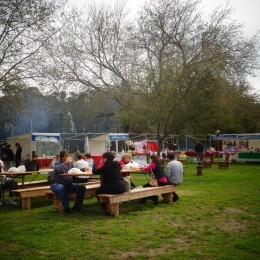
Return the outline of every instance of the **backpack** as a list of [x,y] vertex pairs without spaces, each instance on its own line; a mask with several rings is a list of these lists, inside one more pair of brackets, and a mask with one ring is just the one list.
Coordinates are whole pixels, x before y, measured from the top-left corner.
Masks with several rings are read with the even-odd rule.
[[39,169],[39,167],[37,161],[33,160],[32,161],[28,160],[29,161],[25,161],[24,164],[27,172],[28,171],[38,171]]

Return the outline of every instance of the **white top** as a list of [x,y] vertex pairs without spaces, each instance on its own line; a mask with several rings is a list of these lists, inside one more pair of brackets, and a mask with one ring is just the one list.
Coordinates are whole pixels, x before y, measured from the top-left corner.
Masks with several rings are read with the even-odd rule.
[[89,167],[89,163],[83,159],[79,159],[81,160],[77,160],[74,164],[74,167],[80,169],[86,168]]
[[166,174],[170,182],[176,184],[181,184],[183,180],[183,171],[184,173],[183,164],[179,161],[175,160],[171,160],[167,165],[167,167]]

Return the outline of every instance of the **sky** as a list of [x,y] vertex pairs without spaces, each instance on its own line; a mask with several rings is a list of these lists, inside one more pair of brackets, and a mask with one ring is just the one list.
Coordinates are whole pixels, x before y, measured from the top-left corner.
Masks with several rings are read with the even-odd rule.
[[[258,32],[260,33],[260,0],[201,0],[202,10],[208,13],[212,12],[215,8],[220,6],[224,7],[225,5],[229,3],[229,5],[234,11],[232,18],[244,25],[244,31],[246,37],[251,37]],[[147,1],[145,0],[95,0],[95,3],[100,2],[110,3],[113,4],[119,2],[125,2],[125,4],[133,13],[137,12],[142,5]],[[254,72],[256,77],[249,77],[248,79],[250,83],[258,94],[260,94],[260,69]],[[93,0],[69,0],[73,5],[82,6],[86,5],[92,2],[93,4]]]

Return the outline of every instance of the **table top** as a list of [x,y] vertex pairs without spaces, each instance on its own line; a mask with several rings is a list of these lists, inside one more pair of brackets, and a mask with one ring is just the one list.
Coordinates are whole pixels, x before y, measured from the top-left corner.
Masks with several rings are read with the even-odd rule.
[[31,172],[27,171],[29,172],[1,172],[1,175],[7,175],[5,176],[14,175],[31,175],[31,174],[36,172]]
[[76,176],[74,177],[81,176],[91,176],[94,174],[91,172],[85,172],[81,173],[64,173],[59,175],[62,176]]
[[37,171],[27,171],[11,172],[1,172],[0,175],[30,175],[36,173],[42,173],[51,172],[54,170],[52,169],[41,169]]
[[143,170],[139,168],[134,168],[136,169],[132,168],[128,168],[130,169],[124,168],[120,171],[123,173],[129,173],[133,172],[131,173],[138,172],[143,172]]

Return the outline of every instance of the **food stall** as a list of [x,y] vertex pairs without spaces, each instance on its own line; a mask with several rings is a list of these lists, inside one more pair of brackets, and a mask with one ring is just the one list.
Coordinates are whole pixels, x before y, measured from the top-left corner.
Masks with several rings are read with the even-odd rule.
[[220,135],[213,137],[213,140],[221,141],[222,143],[222,152],[225,153],[229,153],[234,156],[230,160],[234,159],[238,162],[260,162],[260,133],[247,133],[243,134],[226,134]]
[[6,139],[7,143],[9,143],[15,154],[15,143],[20,143],[21,146],[23,151],[22,152],[22,160],[26,160],[26,155],[28,154],[31,156],[32,151],[35,151],[37,156],[38,156],[37,160],[39,164],[40,168],[47,167],[49,166],[50,162],[55,155],[60,152],[62,148],[61,141],[61,137],[59,133],[30,133],[21,135],[17,136],[13,136]]

